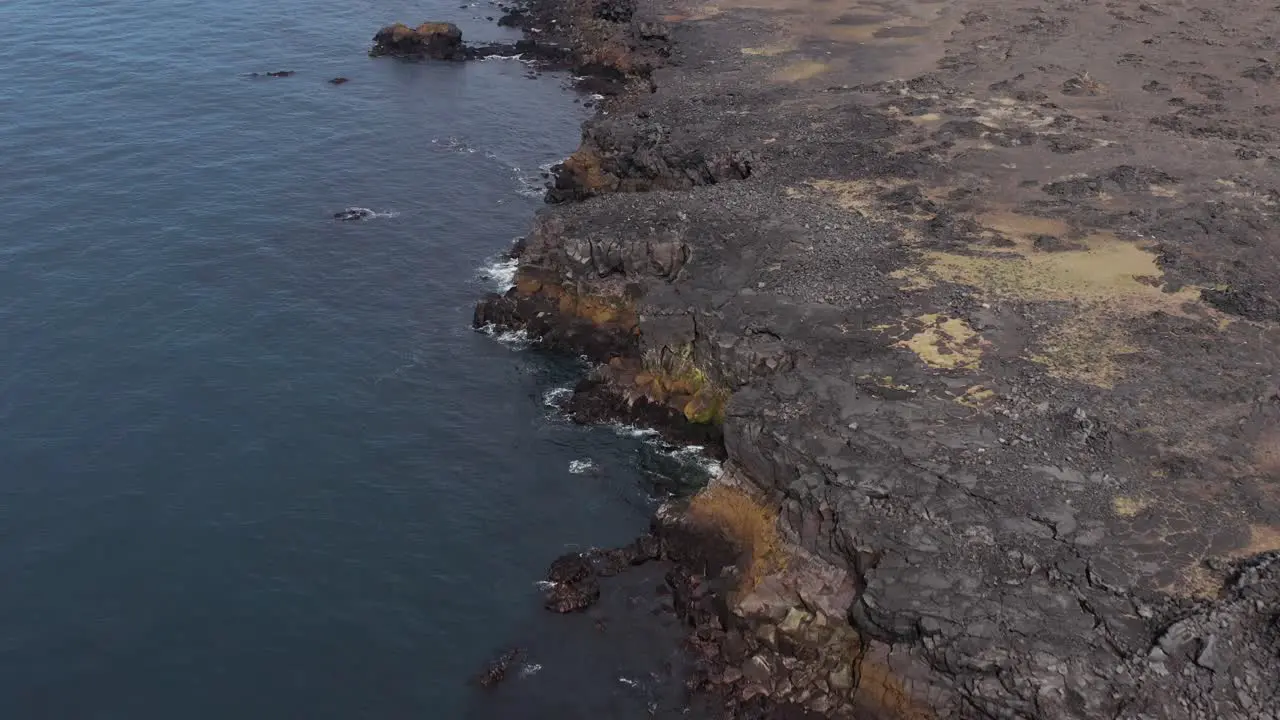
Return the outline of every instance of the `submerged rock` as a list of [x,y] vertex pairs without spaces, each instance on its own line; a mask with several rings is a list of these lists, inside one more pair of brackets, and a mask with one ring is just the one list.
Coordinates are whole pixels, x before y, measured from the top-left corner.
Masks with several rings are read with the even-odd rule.
[[524,653],[523,648],[510,648],[489,663],[475,680],[483,687],[491,687],[503,681],[506,677],[511,664],[520,659]]
[[353,208],[347,208],[333,214],[333,219],[339,221],[360,221],[369,219],[377,215],[372,209],[355,207]]
[[330,84],[335,85],[340,85],[349,82],[349,79],[345,77],[336,77],[326,81]]
[[466,53],[462,43],[462,31],[453,23],[427,22],[413,28],[399,23],[382,28],[374,37],[374,43],[370,52],[370,56],[389,56],[413,58],[427,58],[443,60],[461,60],[466,58]]

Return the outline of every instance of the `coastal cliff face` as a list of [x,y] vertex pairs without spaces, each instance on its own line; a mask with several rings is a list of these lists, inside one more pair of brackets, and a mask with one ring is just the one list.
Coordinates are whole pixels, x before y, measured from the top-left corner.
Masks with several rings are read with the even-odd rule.
[[[704,5],[641,1],[626,3],[555,2],[526,10],[525,23],[557,30],[592,69],[629,80],[585,128],[582,147],[556,171],[555,188],[520,252],[516,287],[479,305],[476,321],[524,328],[550,346],[586,355],[599,364],[573,401],[586,419],[622,414],[660,425],[675,437],[724,442],[727,470],[701,497],[664,515],[669,553],[686,567],[676,585],[706,658],[700,681],[739,714],[804,708],[833,717],[1274,718],[1280,699],[1280,301],[1273,282],[1280,272],[1280,71],[1258,56],[1275,50],[1280,16],[1248,2],[1171,10],[1132,0],[1100,4],[1042,0],[1014,10],[994,0],[948,3],[785,0]],[[728,568],[690,551],[679,528],[725,533],[739,548]]]

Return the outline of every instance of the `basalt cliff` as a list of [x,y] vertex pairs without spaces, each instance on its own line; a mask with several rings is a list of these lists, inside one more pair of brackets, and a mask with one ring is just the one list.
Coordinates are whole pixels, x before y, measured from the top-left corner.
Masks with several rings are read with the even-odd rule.
[[[691,645],[707,658],[695,683],[721,696],[731,715],[910,718],[1275,718],[1280,711],[1280,74],[1280,10],[1260,2],[825,0],[551,0],[516,11],[526,29],[572,47],[577,68],[617,80],[574,154],[556,169],[548,205],[520,247],[516,287],[479,304],[476,323],[524,328],[547,346],[586,355],[597,364],[569,406],[582,417],[636,417],[684,440],[723,445],[726,472],[695,499],[664,511],[658,534],[683,570],[672,579],[677,605],[691,616]],[[729,541],[732,552],[702,552],[681,538],[709,530]]]

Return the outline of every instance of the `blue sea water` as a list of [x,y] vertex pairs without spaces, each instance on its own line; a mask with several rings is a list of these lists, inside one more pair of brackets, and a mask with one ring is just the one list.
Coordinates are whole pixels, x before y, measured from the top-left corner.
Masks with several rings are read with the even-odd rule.
[[[452,20],[473,40],[512,37],[482,17],[498,15],[493,5],[391,0],[4,0],[0,10],[0,396],[0,718],[280,718],[646,717],[660,699],[649,669],[669,652],[665,627],[602,631],[596,619],[554,617],[542,611],[536,582],[554,556],[580,546],[622,544],[644,528],[656,496],[699,475],[695,467],[623,432],[574,426],[557,417],[543,397],[577,377],[578,366],[469,329],[473,301],[498,281],[483,272],[538,209],[539,169],[573,150],[585,111],[558,74],[529,79],[520,61],[409,64],[365,56],[376,27],[391,21]],[[528,645],[530,656],[495,695],[467,684],[487,659],[513,643]],[[331,215],[350,206],[378,212],[364,222],[335,222]],[[249,76],[279,69],[297,71],[285,79]]]

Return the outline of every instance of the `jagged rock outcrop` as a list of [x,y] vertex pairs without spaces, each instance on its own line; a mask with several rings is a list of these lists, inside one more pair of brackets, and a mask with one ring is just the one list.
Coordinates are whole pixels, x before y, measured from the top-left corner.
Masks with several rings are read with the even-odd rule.
[[644,118],[635,117],[611,122],[587,123],[581,148],[563,162],[553,168],[554,182],[546,197],[548,202],[582,200],[597,194],[616,192],[635,192],[666,189],[680,189],[748,178],[752,171],[752,151],[746,150],[724,152],[709,150],[700,144],[696,136],[683,135],[679,130]]

